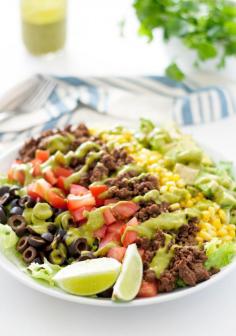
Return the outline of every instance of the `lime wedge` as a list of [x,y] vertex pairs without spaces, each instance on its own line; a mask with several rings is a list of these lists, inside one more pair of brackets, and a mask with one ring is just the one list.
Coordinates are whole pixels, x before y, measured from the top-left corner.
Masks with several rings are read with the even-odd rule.
[[127,248],[124,259],[121,272],[114,287],[113,292],[112,299],[114,300],[129,301],[135,298],[140,288],[142,280],[143,272],[143,265],[142,260],[138,251],[136,244],[131,244]]
[[110,258],[103,257],[105,258],[101,258],[76,262],[64,268],[57,273],[54,277],[54,279],[58,286],[67,292],[72,294],[84,296],[88,296],[96,294],[101,292],[111,287],[115,282],[120,272],[121,264],[117,260]]

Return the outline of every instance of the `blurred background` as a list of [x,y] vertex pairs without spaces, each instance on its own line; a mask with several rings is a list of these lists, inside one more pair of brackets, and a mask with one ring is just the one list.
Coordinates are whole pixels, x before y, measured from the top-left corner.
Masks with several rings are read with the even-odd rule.
[[[163,0],[153,7],[155,0],[129,0],[42,0],[11,0],[11,2],[1,1],[0,6],[1,73],[0,94],[15,82],[32,74],[41,72],[46,73],[87,76],[92,75],[132,75],[153,74],[160,75],[164,74],[167,67],[174,62],[181,66],[181,71],[204,84],[211,83],[222,83],[222,79],[233,82],[236,74],[236,30],[234,1],[169,1]],[[65,48],[59,53],[53,57],[46,57],[32,56],[26,49],[22,40],[22,19],[24,23],[23,35],[25,43],[29,50],[35,54],[45,51],[42,42],[43,36],[47,36],[45,44],[53,49],[62,46],[65,37]],[[65,14],[67,27],[66,37],[63,36],[63,22],[60,26],[60,19],[63,14],[63,7],[67,4],[68,9]],[[218,63],[222,62],[222,50],[227,52],[227,61],[224,69],[217,68]],[[168,73],[178,78],[179,74],[173,66]],[[39,49],[33,50],[32,41],[38,41]],[[193,67],[192,63],[200,63],[201,67]],[[47,25],[57,20],[58,25]],[[149,38],[153,36],[153,41],[148,43]],[[165,44],[164,37],[169,40]],[[35,26],[42,27],[37,30]]]
[[[11,0],[11,2],[3,1],[0,2],[0,17],[1,27],[0,31],[1,49],[1,59],[0,70],[1,74],[0,89],[1,93],[14,83],[34,73],[44,72],[57,74],[90,75],[134,75],[148,73],[163,73],[165,67],[168,63],[168,57],[167,52],[163,47],[161,38],[156,40],[154,44],[147,44],[146,39],[140,38],[137,34],[139,24],[132,6],[132,0],[68,0],[68,19],[67,36],[65,48],[61,53],[51,58],[43,58],[31,56],[27,51],[22,41],[20,6],[20,0]],[[120,26],[120,22],[126,18],[125,34],[125,38],[121,37]]]

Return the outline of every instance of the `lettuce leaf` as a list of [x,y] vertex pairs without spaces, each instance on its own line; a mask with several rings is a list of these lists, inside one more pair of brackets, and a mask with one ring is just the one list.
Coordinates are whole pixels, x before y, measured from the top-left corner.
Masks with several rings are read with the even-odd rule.
[[233,162],[229,161],[220,161],[217,166],[218,168],[227,172],[229,176],[233,179],[235,179],[234,172],[234,167]]
[[227,242],[222,244],[220,239],[215,238],[210,242],[205,244],[205,246],[206,254],[208,258],[206,262],[205,261],[205,266],[208,270],[209,269],[213,267],[219,268],[219,269],[227,265],[231,262],[233,258],[236,254],[236,244],[233,242]]
[[18,238],[17,236],[10,226],[6,224],[5,225],[1,224],[0,225],[0,247],[4,250],[9,249],[15,246],[18,240]]
[[34,262],[30,264],[27,268],[32,278],[37,279],[43,280],[47,282],[50,286],[54,286],[55,284],[53,278],[55,275],[61,268],[59,265],[55,265],[48,262],[46,258],[44,258],[44,263],[42,264],[34,263]]

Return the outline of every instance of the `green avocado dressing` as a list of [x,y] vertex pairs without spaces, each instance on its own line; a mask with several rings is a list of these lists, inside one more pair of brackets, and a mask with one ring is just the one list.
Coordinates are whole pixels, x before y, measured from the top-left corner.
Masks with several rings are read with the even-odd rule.
[[97,144],[91,141],[87,141],[79,146],[75,152],[75,157],[79,159],[81,159],[83,158],[92,150],[98,151],[100,148],[101,147]]
[[65,153],[67,151],[68,151],[70,145],[74,139],[74,136],[70,134],[66,135],[56,134],[51,136],[50,136],[48,140],[47,141],[46,148],[51,152],[49,153],[54,153],[58,151]]
[[91,152],[93,153],[89,153],[86,159],[85,165],[77,172],[74,173],[65,179],[64,184],[66,189],[68,189],[69,188],[71,184],[80,182],[80,180],[88,170],[92,164],[100,158],[102,154],[102,152]]
[[[61,150],[59,150],[40,166],[42,172],[44,173],[48,168],[52,168],[59,165],[63,165],[67,166],[70,165],[71,160],[74,158],[82,159],[83,158],[88,154],[85,165],[77,172],[65,179],[65,186],[69,187],[72,183],[80,182],[79,181],[82,175],[86,173],[89,168],[94,161],[99,159],[101,156],[101,152],[97,152],[100,148],[100,146],[94,142],[88,141],[79,146],[76,151],[70,151],[66,154],[63,154]],[[91,151],[95,151],[96,152],[88,153]],[[62,149],[64,148],[59,148]]]
[[87,239],[87,241],[90,246],[92,245],[95,238],[94,237],[94,232],[103,226],[105,222],[104,221],[103,213],[105,209],[109,208],[109,206],[105,206],[97,209],[93,211],[89,212],[86,213],[88,219],[86,224],[85,224],[78,228],[69,228],[66,235],[66,244],[69,245],[75,240],[82,237]]
[[157,278],[161,278],[160,277],[163,273],[165,271],[174,255],[174,250],[175,246],[173,244],[169,249],[169,245],[170,243],[172,238],[171,235],[167,234],[165,234],[165,245],[157,250],[156,254],[155,255],[150,264],[150,269],[154,271],[155,273]]
[[137,196],[133,198],[133,202],[138,203],[142,201],[148,202],[151,201],[155,201],[156,203],[160,203],[160,193],[157,189],[153,189],[155,190],[152,190],[148,192],[142,196]]
[[133,201],[137,203],[143,201],[147,202],[150,201],[154,201],[158,204],[162,202],[167,202],[171,204],[182,201],[183,200],[187,198],[187,196],[191,193],[185,189],[176,188],[171,192],[166,192],[161,194],[157,189],[152,190],[146,193],[145,195],[141,196],[135,196],[137,197],[133,198]]
[[190,194],[188,190],[174,187],[172,191],[170,192],[165,192],[160,196],[161,201],[167,202],[171,204],[178,202],[180,202],[186,199]]
[[176,231],[182,226],[186,224],[187,224],[187,215],[185,211],[183,210],[182,210],[170,213],[163,213],[157,217],[155,218],[151,218],[137,226],[130,226],[126,228],[126,231],[132,231],[132,230],[136,231],[142,236],[144,236],[150,239],[154,236],[157,230],[176,230]]
[[134,164],[128,164],[124,166],[119,169],[118,174],[119,175],[121,175],[128,172],[133,171],[137,172],[137,174],[141,174],[143,172],[143,168]]

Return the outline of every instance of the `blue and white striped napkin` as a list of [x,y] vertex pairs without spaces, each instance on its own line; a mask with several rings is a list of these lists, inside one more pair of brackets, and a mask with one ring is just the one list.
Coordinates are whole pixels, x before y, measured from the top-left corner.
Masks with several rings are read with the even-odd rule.
[[[236,110],[235,102],[230,91],[220,87],[212,86],[198,88],[194,88],[188,85],[182,83],[178,83],[164,77],[150,76],[152,77],[125,78],[127,77],[108,77],[102,78],[92,77],[84,79],[76,77],[55,77],[58,83],[57,87],[49,98],[46,104],[40,109],[29,114],[20,114],[9,120],[0,124],[0,143],[5,145],[16,141],[20,141],[27,137],[33,136],[41,131],[56,127],[62,127],[67,124],[81,122],[81,114],[85,122],[90,122],[92,117],[96,115],[100,118],[99,114],[104,116],[107,115],[117,120],[133,122],[137,121],[141,117],[150,118],[158,123],[165,123],[174,122],[181,126],[186,125],[198,125],[218,120],[235,114]],[[82,106],[94,110],[93,115],[81,113]]]

